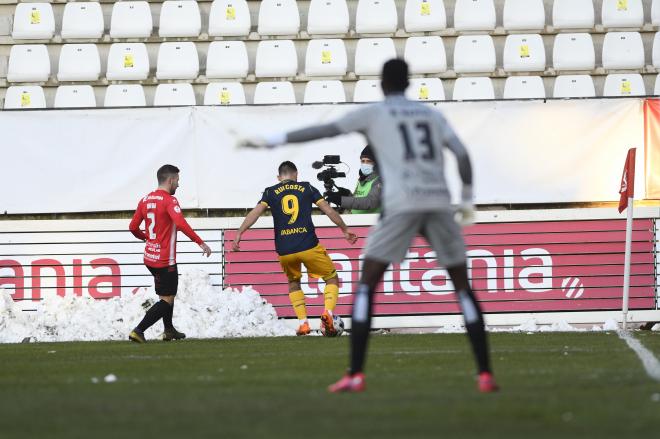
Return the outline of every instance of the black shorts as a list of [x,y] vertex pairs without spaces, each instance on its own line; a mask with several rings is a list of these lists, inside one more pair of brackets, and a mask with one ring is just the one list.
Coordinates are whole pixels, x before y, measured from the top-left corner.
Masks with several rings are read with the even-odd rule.
[[147,266],[154,278],[156,293],[160,296],[174,296],[177,294],[178,284],[178,273],[177,264],[168,267],[156,268]]

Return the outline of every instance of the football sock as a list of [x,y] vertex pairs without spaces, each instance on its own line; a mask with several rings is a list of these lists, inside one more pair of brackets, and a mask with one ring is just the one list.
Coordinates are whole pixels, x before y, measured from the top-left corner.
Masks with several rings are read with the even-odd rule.
[[289,293],[289,297],[292,305],[294,309],[296,315],[299,320],[306,320],[307,316],[305,302],[305,298],[304,294],[302,290],[298,290]]
[[366,284],[359,284],[353,307],[351,337],[351,362],[350,373],[355,374],[363,371],[371,322],[371,315],[372,299],[373,293]]
[[324,299],[325,309],[331,312],[335,309],[338,299],[339,293],[339,289],[337,285],[331,284],[326,284],[324,291]]
[[299,319],[299,325],[302,325],[309,322],[307,321],[309,320],[305,319],[303,320]]
[[458,292],[460,306],[464,316],[467,332],[477,364],[479,373],[484,372],[490,372],[489,356],[485,326],[481,309],[471,290],[462,290]]
[[150,327],[154,324],[160,319],[164,317],[171,307],[168,303],[162,300],[158,300],[152,307],[148,309],[142,321],[138,324],[137,329],[144,332]]
[[169,309],[167,313],[163,316],[163,322],[165,331],[166,330],[170,330],[174,329],[173,323],[172,318],[173,320],[173,309],[174,305],[172,302],[171,306],[169,303]]

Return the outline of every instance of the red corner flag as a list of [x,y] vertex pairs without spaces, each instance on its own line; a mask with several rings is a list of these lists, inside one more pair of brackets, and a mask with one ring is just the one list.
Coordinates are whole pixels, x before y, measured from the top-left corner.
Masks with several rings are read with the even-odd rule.
[[621,186],[619,191],[620,195],[619,207],[618,208],[619,213],[623,212],[628,206],[628,202],[629,198],[634,198],[635,162],[636,152],[636,148],[632,148],[628,151],[621,181]]

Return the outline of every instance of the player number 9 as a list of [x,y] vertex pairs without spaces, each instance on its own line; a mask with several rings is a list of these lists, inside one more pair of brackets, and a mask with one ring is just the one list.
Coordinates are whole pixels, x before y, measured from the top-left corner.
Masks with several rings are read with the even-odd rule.
[[290,218],[288,224],[292,224],[296,222],[299,212],[299,203],[298,198],[294,195],[287,195],[282,198],[281,204],[282,202],[282,210],[285,214],[290,215]]

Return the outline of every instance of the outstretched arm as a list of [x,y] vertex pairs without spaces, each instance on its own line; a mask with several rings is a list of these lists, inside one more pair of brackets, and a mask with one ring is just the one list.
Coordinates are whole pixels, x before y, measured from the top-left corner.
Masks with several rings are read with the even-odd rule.
[[168,206],[167,211],[168,214],[176,226],[178,230],[182,231],[189,239],[199,245],[206,257],[210,256],[212,252],[210,248],[197,234],[187,222],[184,217],[178,204],[179,203],[175,201]]
[[354,244],[357,240],[357,235],[350,231],[350,230],[341,217],[338,212],[333,209],[325,200],[320,200],[317,204],[321,211],[336,225],[341,229],[345,239],[351,244]]
[[285,133],[276,133],[263,137],[255,137],[239,140],[239,146],[257,148],[271,148],[288,143],[301,143],[323,138],[331,137],[352,132],[362,132],[364,133],[371,116],[370,106],[366,106],[350,112],[343,117],[331,123],[313,126]]
[[267,206],[263,203],[260,203],[252,209],[248,214],[242,223],[237,232],[237,234],[232,244],[232,251],[240,251],[240,243],[242,236],[242,234],[250,228],[266,210]]

